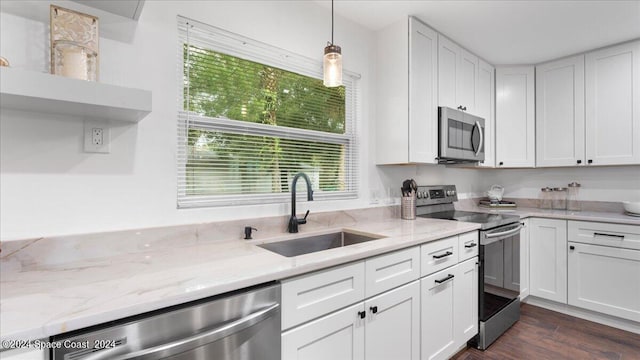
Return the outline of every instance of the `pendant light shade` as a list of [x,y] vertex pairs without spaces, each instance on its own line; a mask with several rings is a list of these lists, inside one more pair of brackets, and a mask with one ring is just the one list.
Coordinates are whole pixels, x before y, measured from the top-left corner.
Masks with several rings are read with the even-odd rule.
[[323,81],[324,86],[329,87],[336,87],[342,85],[342,61],[341,48],[336,45],[331,44],[326,46],[324,50],[323,68],[324,72]]
[[324,48],[323,69],[323,84],[327,87],[336,87],[342,85],[342,60],[341,47],[333,43],[334,15],[333,4],[333,0],[332,0],[331,19],[331,42]]

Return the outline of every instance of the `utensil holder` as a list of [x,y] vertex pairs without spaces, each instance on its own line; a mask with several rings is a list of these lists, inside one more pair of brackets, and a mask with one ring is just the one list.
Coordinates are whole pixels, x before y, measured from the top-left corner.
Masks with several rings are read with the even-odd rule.
[[401,218],[407,220],[412,220],[416,219],[416,197],[414,192],[412,196],[405,196],[401,197]]

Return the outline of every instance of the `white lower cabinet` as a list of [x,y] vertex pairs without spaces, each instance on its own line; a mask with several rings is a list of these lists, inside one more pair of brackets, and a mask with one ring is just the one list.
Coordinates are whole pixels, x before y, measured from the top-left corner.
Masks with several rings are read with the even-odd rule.
[[568,257],[568,304],[575,306],[615,316],[629,320],[640,322],[640,250],[634,250],[570,242]]
[[363,359],[372,360],[379,359],[418,360],[420,356],[420,285],[418,280],[351,306],[285,332],[282,336],[282,359]]
[[532,218],[529,223],[530,227],[529,231],[530,289],[531,295],[565,304],[567,303],[567,220]]
[[427,360],[446,359],[456,350],[455,346],[456,338],[454,330],[454,318],[455,274],[452,268],[448,268],[432,275],[426,277],[421,280],[421,296],[422,312],[421,316],[422,334],[422,354],[421,359]]
[[479,271],[477,258],[472,258],[456,266],[457,268],[454,291],[454,331],[456,339],[456,350],[465,344],[478,333],[478,277]]
[[421,299],[422,311],[421,315],[422,339],[422,351],[421,360],[447,359],[454,354],[456,350],[478,333],[478,277],[477,258],[473,258],[464,262],[423,278],[421,282]]
[[[282,345],[282,360],[317,359],[341,360],[345,359],[396,360],[446,359],[478,333],[478,271],[477,262],[478,232],[468,233],[374,257],[364,260],[283,280],[282,318],[283,322]],[[467,249],[458,256],[458,246]]]
[[418,280],[365,301],[366,318],[365,335],[365,359],[370,360],[385,360],[389,359],[408,360],[418,360],[420,355],[420,284]]
[[365,356],[364,342],[365,334],[365,324],[366,318],[359,317],[364,311],[364,304],[361,302],[285,332],[282,335],[282,360],[298,359],[313,360],[341,359],[348,360],[363,360]]

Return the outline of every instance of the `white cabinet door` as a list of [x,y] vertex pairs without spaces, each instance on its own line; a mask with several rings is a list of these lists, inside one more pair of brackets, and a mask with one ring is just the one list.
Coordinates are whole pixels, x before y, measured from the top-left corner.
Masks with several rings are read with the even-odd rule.
[[496,69],[496,161],[498,167],[533,167],[535,163],[535,146],[534,71],[534,66],[520,66],[516,67],[500,67]]
[[457,101],[459,105],[466,109],[465,111],[476,115],[476,92],[478,77],[478,57],[461,48],[458,65],[458,82],[456,96]]
[[634,321],[640,322],[640,250],[633,250],[602,246],[591,245],[571,242],[568,257],[569,275],[568,288],[568,304],[600,312]]
[[282,334],[282,360],[296,360],[300,359],[311,360],[341,359],[350,360],[361,360],[365,358],[364,353],[365,319],[361,319],[359,314],[365,310],[362,302],[331,314],[290,330]]
[[438,37],[438,105],[456,109],[460,105],[456,98],[458,92],[457,88],[459,84],[458,75],[459,58],[460,58],[462,49],[456,44],[447,38],[439,34]]
[[599,165],[640,164],[640,40],[588,53],[585,60],[586,82],[586,155],[588,164]]
[[567,303],[567,221],[563,220],[532,218],[529,223],[530,225],[530,237],[529,241],[530,257],[530,294],[539,297],[562,303]]
[[[438,48],[437,33],[426,25],[411,16],[409,22],[409,134],[409,162],[418,163],[437,163],[438,149],[438,123],[437,94],[438,58],[437,52]],[[389,74],[396,77],[396,74]]]
[[426,360],[447,359],[457,349],[456,345],[456,335],[454,327],[455,289],[454,290],[456,266],[441,271],[432,275],[425,277],[421,280],[421,325],[422,331],[421,340],[422,342],[421,359]]
[[420,355],[420,283],[418,280],[365,301],[366,318],[365,355],[366,360],[385,360],[389,359],[406,360],[418,360]]
[[530,230],[529,219],[524,219],[523,221],[524,225],[520,235],[520,299],[522,300],[526,298],[530,294],[529,283],[530,274],[529,269],[530,268],[529,261],[529,246]]
[[468,260],[457,265],[454,280],[454,330],[456,338],[456,342],[455,349],[459,348],[466,344],[468,340],[475,336],[478,332],[478,261],[477,257]]
[[557,166],[569,166],[586,164],[585,155],[584,78],[584,54],[536,66],[536,166],[552,167]]
[[478,165],[482,167],[495,167],[495,77],[495,70],[493,66],[479,59],[478,68],[478,78],[476,90],[476,99],[475,114],[485,119],[484,140],[484,144],[485,160]]
[[478,57],[465,50],[449,39],[441,35],[438,35],[438,105],[457,109],[461,106],[466,111],[476,115],[476,96],[478,77]]

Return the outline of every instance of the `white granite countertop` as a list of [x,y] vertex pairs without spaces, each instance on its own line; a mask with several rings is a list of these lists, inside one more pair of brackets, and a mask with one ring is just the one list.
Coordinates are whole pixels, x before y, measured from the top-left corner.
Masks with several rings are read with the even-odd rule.
[[[282,279],[478,229],[478,224],[432,219],[401,220],[396,218],[387,220],[354,218],[345,224],[336,223],[333,215],[327,215],[324,223],[315,227],[306,225],[297,236],[304,236],[346,230],[382,235],[386,238],[359,244],[288,258],[255,246],[261,243],[284,240],[297,237],[290,234],[281,234],[278,226],[261,240],[244,241],[219,231],[230,226],[226,224],[196,230],[197,241],[188,238],[190,233],[183,228],[147,230],[143,235],[159,240],[150,244],[130,238],[113,241],[120,233],[82,237],[50,247],[47,240],[35,239],[25,247],[38,243],[39,248],[20,256],[20,261],[25,264],[25,269],[18,271],[2,271],[0,281],[0,339],[38,339],[195,300],[262,283]],[[575,212],[521,207],[515,210],[492,210],[470,205],[460,209],[483,212],[505,212],[527,217],[534,217],[640,225],[640,219],[620,213],[587,211]],[[260,234],[265,235],[266,221]],[[134,248],[145,247],[142,252]],[[3,252],[5,259],[11,256]]]
[[[256,246],[254,244],[285,239],[291,235],[286,234],[273,239],[252,240],[218,240],[178,247],[174,246],[159,247],[146,252],[115,254],[109,257],[80,260],[2,274],[0,285],[0,339],[38,339],[146,312],[203,298],[262,283],[286,278],[312,271],[435,240],[479,229],[479,224],[420,218],[414,221],[395,219],[380,221],[359,221],[354,225],[323,229],[314,233],[323,233],[344,229],[386,236],[387,238],[290,258],[284,257]],[[308,231],[297,236],[314,234]]]

